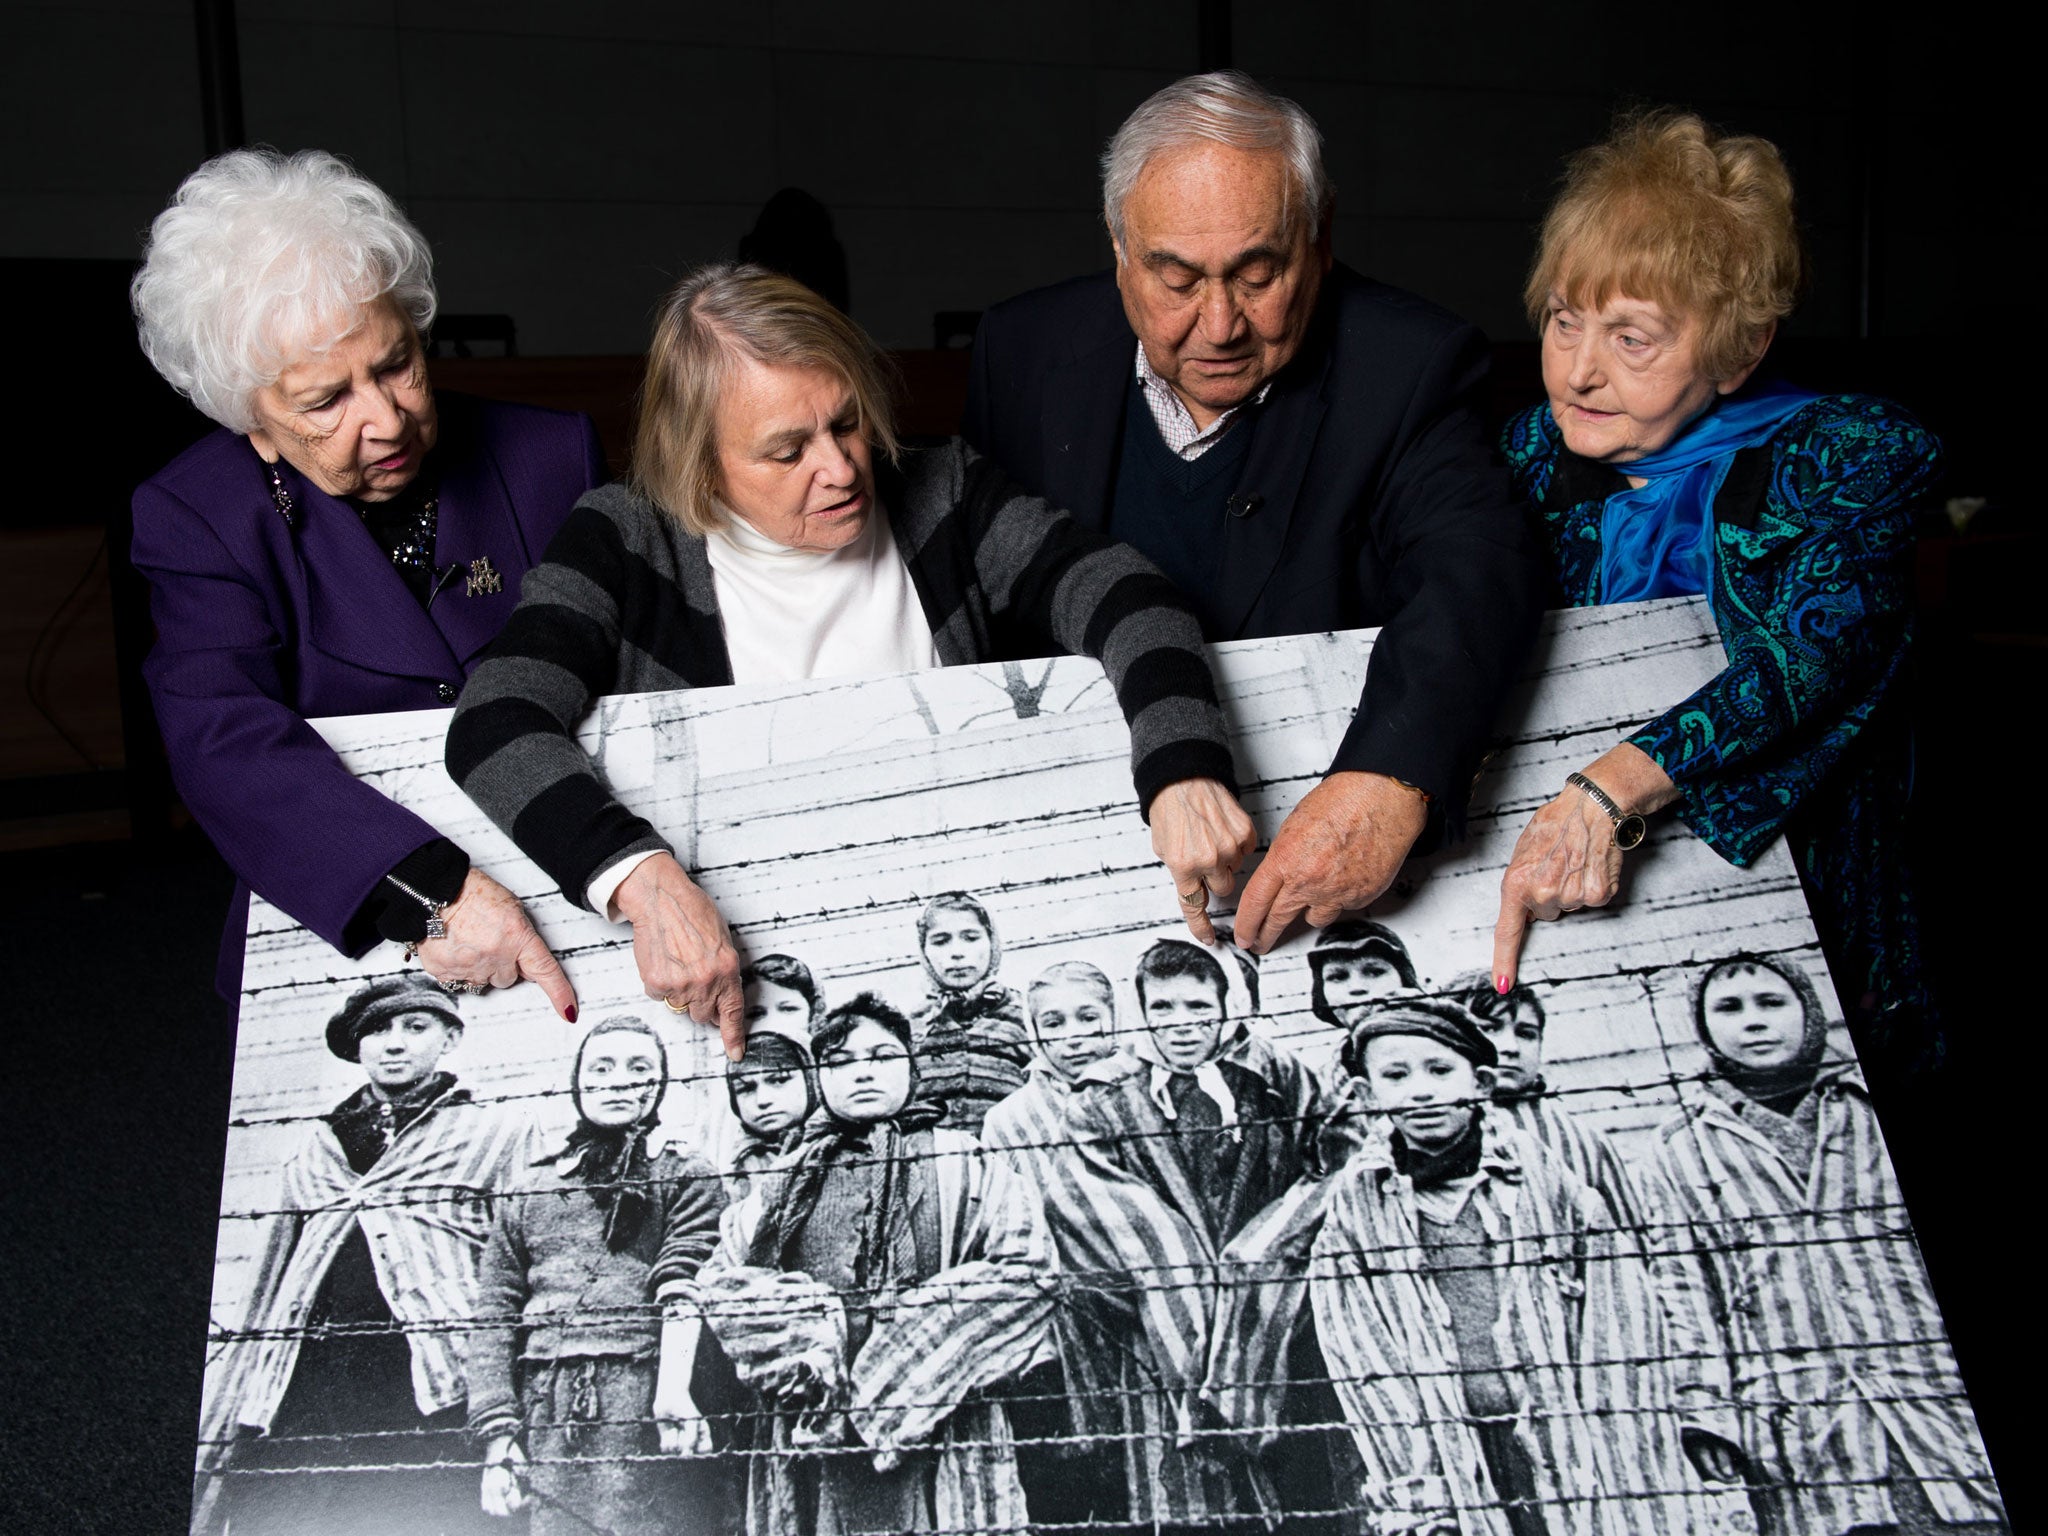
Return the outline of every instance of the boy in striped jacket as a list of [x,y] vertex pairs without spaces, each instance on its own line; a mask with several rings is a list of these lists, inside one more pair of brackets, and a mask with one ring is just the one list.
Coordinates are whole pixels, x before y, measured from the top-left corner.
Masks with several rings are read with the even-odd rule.
[[1322,1164],[1318,1136],[1327,1102],[1320,1080],[1303,1062],[1231,1017],[1228,976],[1214,953],[1171,938],[1154,944],[1138,962],[1134,982],[1145,1025],[1141,1057],[1117,1053],[1085,1069],[1076,1085],[1065,1118],[1069,1144],[1053,1162],[1045,1207],[1069,1282],[1070,1321],[1092,1340],[1124,1449],[1130,1520],[1196,1527],[1269,1502],[1270,1490],[1231,1437],[1209,1434],[1197,1396],[1207,1364],[1217,1255],[1243,1226]]
[[440,1063],[464,1032],[455,998],[419,972],[365,982],[329,1021],[325,1040],[335,1056],[363,1066],[367,1083],[309,1126],[301,1146],[284,1162],[276,1208],[265,1212],[244,1324],[225,1343],[226,1360],[201,1428],[205,1451],[193,1527],[203,1530],[226,1515],[236,1532],[371,1528],[396,1535],[485,1529],[472,1475],[462,1475],[465,1376],[463,1346],[495,1203],[539,1149],[530,1121],[474,1099]]
[[1265,1212],[1224,1252],[1216,1339],[1205,1396],[1228,1424],[1272,1435],[1290,1375],[1287,1344],[1308,1312],[1357,1454],[1356,1470],[1342,1502],[1376,1536],[1667,1536],[1697,1527],[1696,1487],[1682,1470],[1660,1311],[1633,1235],[1619,1229],[1603,1198],[1489,1105],[1496,1052],[1462,1006],[1418,997],[1388,999],[1350,1023],[1342,1060],[1372,1128],[1341,1168]]

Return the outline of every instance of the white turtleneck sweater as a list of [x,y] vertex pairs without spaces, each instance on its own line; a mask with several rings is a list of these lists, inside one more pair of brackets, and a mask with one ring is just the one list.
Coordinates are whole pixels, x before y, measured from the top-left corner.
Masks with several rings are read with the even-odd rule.
[[[706,550],[734,682],[738,683],[795,681],[823,677],[915,671],[940,665],[932,633],[905,562],[898,554],[884,509],[878,504],[860,534],[846,546],[831,550],[794,549],[778,544],[736,516],[706,538]],[[587,894],[593,909],[616,921],[611,902],[620,884],[651,852],[624,857],[591,880]]]
[[932,633],[906,566],[895,546],[884,509],[879,504],[856,539],[836,550],[791,549],[776,543],[736,516],[707,537],[706,549],[734,680],[739,683],[791,681],[811,678],[921,670],[939,665]]

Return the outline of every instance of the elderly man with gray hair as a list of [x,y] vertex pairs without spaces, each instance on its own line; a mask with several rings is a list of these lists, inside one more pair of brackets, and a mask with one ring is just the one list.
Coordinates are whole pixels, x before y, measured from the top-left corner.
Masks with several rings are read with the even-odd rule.
[[[1529,644],[1541,605],[1532,545],[1478,410],[1489,362],[1484,337],[1452,314],[1333,262],[1334,193],[1323,168],[1320,132],[1302,108],[1233,71],[1188,77],[1154,94],[1118,130],[1104,157],[1104,208],[1115,268],[1012,299],[987,313],[976,342],[964,435],[1034,492],[1070,509],[1085,525],[1138,548],[1191,598],[1210,641],[1381,625],[1359,708],[1325,779],[1299,802],[1241,896],[1236,933],[1251,951],[1269,949],[1299,916],[1320,927],[1380,896],[1417,842],[1461,833],[1466,800],[1504,692]],[[1180,894],[1190,908],[1231,890],[1229,877]]]

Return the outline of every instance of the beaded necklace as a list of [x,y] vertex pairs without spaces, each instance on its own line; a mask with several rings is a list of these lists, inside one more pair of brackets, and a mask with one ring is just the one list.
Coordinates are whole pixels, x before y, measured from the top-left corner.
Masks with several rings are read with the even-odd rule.
[[[424,470],[410,498],[414,503],[410,516],[395,524],[387,515],[376,520],[382,524],[380,543],[384,543],[391,562],[403,572],[413,572],[421,582],[430,579],[433,572],[438,518],[438,484],[429,481]],[[358,512],[368,528],[372,523],[373,505],[356,503]]]

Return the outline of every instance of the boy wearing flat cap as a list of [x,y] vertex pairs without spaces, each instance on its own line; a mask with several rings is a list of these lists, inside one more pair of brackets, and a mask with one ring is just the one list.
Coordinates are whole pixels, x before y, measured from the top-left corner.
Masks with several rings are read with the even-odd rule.
[[[280,1192],[263,1221],[254,1281],[205,1439],[235,1442],[232,1471],[314,1474],[226,1477],[227,1509],[236,1532],[366,1529],[395,1533],[486,1529],[470,1476],[460,1476],[466,1389],[460,1323],[470,1317],[495,1197],[537,1148],[526,1120],[480,1103],[439,1064],[464,1031],[455,998],[418,973],[372,980],[353,991],[327,1024],[326,1041],[335,1057],[362,1065],[368,1082],[319,1119],[283,1166]],[[394,1472],[391,1463],[425,1463]]]
[[1667,1380],[1655,1362],[1668,1355],[1646,1265],[1599,1195],[1488,1106],[1497,1054],[1464,1007],[1434,999],[1399,997],[1356,1015],[1341,1056],[1374,1127],[1312,1211],[1284,1212],[1245,1233],[1225,1258],[1218,1341],[1207,1397],[1228,1423],[1270,1429],[1287,1340],[1305,1299],[1362,1468],[1359,1492],[1373,1530],[1489,1536],[1691,1530],[1694,1523]]

